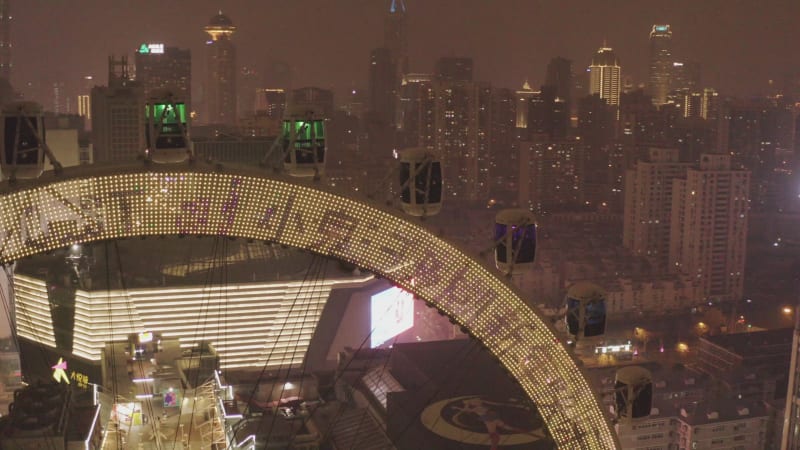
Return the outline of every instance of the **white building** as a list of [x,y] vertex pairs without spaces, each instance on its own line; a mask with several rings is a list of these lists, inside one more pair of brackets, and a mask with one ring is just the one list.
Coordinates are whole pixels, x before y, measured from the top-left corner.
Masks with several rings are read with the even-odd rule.
[[705,296],[722,300],[735,300],[742,297],[748,220],[750,171],[731,169],[730,155],[720,154],[703,154],[701,158],[700,167],[687,170],[686,179],[673,179],[669,259],[672,271],[691,275],[698,280]]

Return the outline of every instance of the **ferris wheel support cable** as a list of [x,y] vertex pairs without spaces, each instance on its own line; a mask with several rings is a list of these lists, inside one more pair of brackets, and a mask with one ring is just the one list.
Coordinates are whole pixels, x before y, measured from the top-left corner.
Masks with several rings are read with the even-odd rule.
[[[316,292],[318,289],[317,281],[319,286],[323,285],[326,279],[327,271],[327,259],[320,257],[316,258],[319,267],[316,271],[315,275],[309,288],[310,293]],[[307,352],[303,359],[300,369],[300,382],[298,388],[298,398],[302,391],[303,381],[305,378],[308,358]],[[303,325],[308,320],[312,307],[316,308],[316,304],[307,298],[305,311],[303,315]],[[286,388],[286,383],[288,382],[291,369],[291,362],[290,366],[287,370],[279,398],[282,398]],[[300,335],[295,341],[295,343],[292,354],[296,354],[300,344]],[[275,422],[277,415],[274,415],[270,428],[269,435],[274,430]],[[290,435],[290,444],[296,433]],[[305,282],[301,288],[307,286]],[[312,340],[313,336],[309,339],[309,343]],[[299,297],[302,291],[298,291]]]
[[[154,437],[157,449],[161,449],[160,431],[157,426],[157,417],[153,405],[153,399],[154,389],[146,383],[141,383],[143,392],[146,396],[144,403],[147,411],[147,414],[150,418],[150,427]],[[114,249],[119,273],[120,287],[124,294],[124,298],[128,299],[128,290],[122,263],[121,253],[119,249],[118,240],[114,240]],[[135,330],[135,318],[133,312],[133,306],[131,301],[126,301],[126,307],[129,323],[130,330]],[[144,375],[144,363],[139,359],[138,364],[141,373]]]
[[[41,361],[45,368],[46,369],[50,369],[49,364],[44,361],[48,360],[47,354],[44,345],[40,342],[36,342],[35,345],[38,349],[41,356]],[[45,443],[48,450],[55,450],[58,448],[53,436],[45,436]],[[12,325],[11,327],[12,336],[14,339],[18,355],[21,351],[19,344],[18,334]],[[2,294],[5,313],[7,317],[11,317],[7,300],[4,292],[0,289],[0,296]],[[22,315],[27,319],[28,325],[32,330],[36,329],[33,324],[33,320],[27,310],[23,310]],[[13,277],[9,277],[9,282],[13,289]],[[10,324],[15,323],[10,320],[9,321]]]
[[[213,285],[214,273],[216,266],[216,260],[220,245],[220,236],[215,236],[212,247],[212,255],[207,267],[204,287],[209,288]],[[202,304],[198,313],[198,318],[196,331],[199,336],[201,319],[203,324],[203,337],[205,337],[205,330],[207,326],[207,315],[210,302],[211,290],[205,289],[208,293],[205,302]],[[193,429],[195,415],[197,411],[197,404],[195,400],[192,406],[192,410],[190,416],[189,435],[191,436]],[[199,370],[195,373],[195,377],[193,383],[195,391],[199,382]],[[198,359],[202,358],[203,352],[203,346],[201,345],[197,357]],[[190,357],[190,367],[195,356],[193,353]],[[182,405],[179,413],[182,414]],[[175,438],[177,440],[177,432]]]
[[[313,292],[317,279],[319,278],[320,268],[325,265],[325,258],[314,253],[303,280],[292,302],[289,312],[285,318],[283,326],[278,337],[278,341],[285,330],[290,317],[298,303],[298,299],[303,295],[303,289],[309,286],[309,277],[310,279],[311,287],[310,291]],[[279,406],[286,388],[286,382],[288,381],[293,362],[291,358],[286,369],[286,375],[279,394],[277,402]],[[278,415],[274,413],[267,436],[267,443],[275,427],[275,423]],[[284,361],[287,359],[284,357],[278,367],[278,375],[284,368]],[[260,423],[255,435],[259,435],[263,421]],[[299,335],[296,339],[295,351],[299,340]],[[296,330],[289,331],[294,335]],[[291,352],[292,359],[295,352]],[[311,302],[306,301],[308,306]]]
[[[112,344],[110,347],[110,354],[111,387],[112,401],[114,405],[119,401],[118,394],[117,377],[116,356],[114,348],[114,331],[113,314],[110,301],[111,281],[111,272],[108,241],[104,241],[104,248],[105,269],[106,285],[106,303],[107,307],[110,333],[109,339]],[[119,449],[122,445],[122,437],[121,433],[116,433],[116,440]],[[117,419],[119,422],[119,415]]]

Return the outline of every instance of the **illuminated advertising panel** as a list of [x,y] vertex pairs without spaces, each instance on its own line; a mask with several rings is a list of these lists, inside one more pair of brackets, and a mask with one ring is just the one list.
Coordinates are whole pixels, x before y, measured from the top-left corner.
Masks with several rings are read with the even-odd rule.
[[372,348],[377,347],[401,333],[411,328],[414,324],[414,300],[413,295],[398,287],[392,287],[383,291],[371,296],[371,311],[370,315],[371,321],[370,329],[372,329],[370,339]]

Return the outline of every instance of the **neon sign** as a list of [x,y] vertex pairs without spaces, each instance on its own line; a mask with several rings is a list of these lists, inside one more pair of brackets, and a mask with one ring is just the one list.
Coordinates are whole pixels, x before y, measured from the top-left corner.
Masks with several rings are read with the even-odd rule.
[[143,54],[163,54],[165,48],[163,43],[152,43],[148,44],[144,43],[139,46],[138,53]]

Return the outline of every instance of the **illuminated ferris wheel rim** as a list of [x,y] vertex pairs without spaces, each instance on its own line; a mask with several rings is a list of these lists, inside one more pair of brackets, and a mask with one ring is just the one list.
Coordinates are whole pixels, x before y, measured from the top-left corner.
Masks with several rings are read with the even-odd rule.
[[65,169],[59,176],[49,171],[37,179],[2,184],[0,199],[0,262],[5,263],[72,244],[149,235],[217,235],[274,242],[345,260],[381,275],[442,311],[487,347],[536,404],[559,448],[619,448],[614,432],[584,374],[557,338],[551,325],[525,303],[514,287],[484,262],[392,209],[359,197],[356,193],[251,167],[196,162],[192,164],[158,165],[87,166]]

